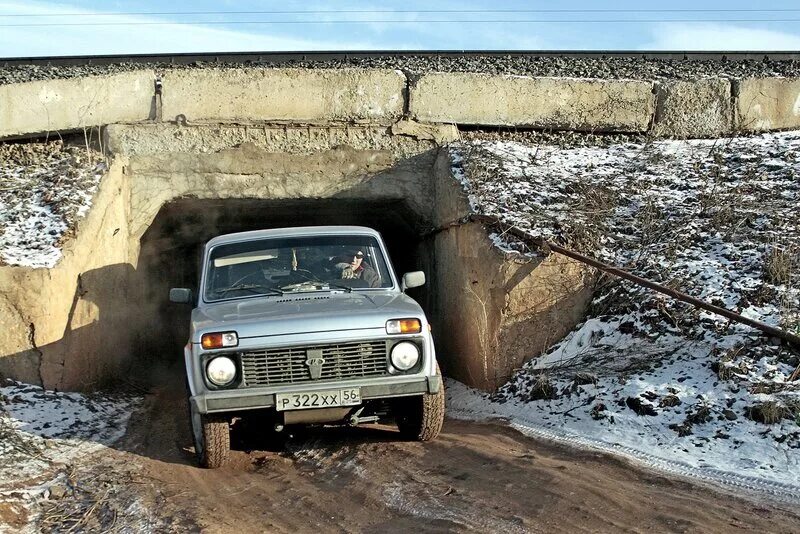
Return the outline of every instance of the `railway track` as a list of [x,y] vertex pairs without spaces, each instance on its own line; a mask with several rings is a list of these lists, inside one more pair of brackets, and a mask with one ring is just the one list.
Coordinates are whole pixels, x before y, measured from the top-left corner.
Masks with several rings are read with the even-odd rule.
[[430,51],[368,51],[314,52],[250,52],[218,53],[143,54],[123,55],[63,56],[0,58],[0,67],[31,66],[96,66],[131,63],[137,64],[148,63],[183,65],[199,63],[208,64],[229,64],[233,63],[267,65],[278,65],[302,62],[316,62],[384,59],[423,58],[557,58],[603,59],[622,58],[649,60],[737,62],[743,61],[764,62],[800,61],[800,52],[782,51],[759,52],[753,51],[704,52],[698,51],[480,51],[458,50],[434,50]]

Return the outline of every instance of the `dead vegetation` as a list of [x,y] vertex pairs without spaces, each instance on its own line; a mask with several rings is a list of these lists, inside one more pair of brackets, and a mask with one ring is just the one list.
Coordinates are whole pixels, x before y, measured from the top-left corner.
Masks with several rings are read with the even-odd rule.
[[557,397],[557,391],[547,374],[542,373],[537,375],[531,384],[527,392],[527,400],[532,401],[537,400],[551,399]]
[[186,532],[196,531],[196,527],[188,516],[178,523],[171,522],[158,513],[166,497],[164,490],[156,489],[150,480],[137,471],[137,465],[111,465],[107,457],[98,455],[91,461],[85,461],[78,465],[68,465],[57,479],[47,487],[44,499],[39,502],[35,522],[37,529],[43,532],[97,532],[110,533],[154,531]]
[[58,248],[71,236],[78,219],[84,215],[105,168],[104,159],[100,152],[73,142],[58,139],[44,142],[16,142],[0,143],[0,204],[4,209],[0,210],[0,257],[6,265],[26,265],[30,256],[37,256],[48,250],[56,257]]
[[775,424],[784,419],[791,419],[793,420],[797,417],[789,407],[777,400],[770,400],[756,403],[746,409],[746,416],[754,421],[770,425]]

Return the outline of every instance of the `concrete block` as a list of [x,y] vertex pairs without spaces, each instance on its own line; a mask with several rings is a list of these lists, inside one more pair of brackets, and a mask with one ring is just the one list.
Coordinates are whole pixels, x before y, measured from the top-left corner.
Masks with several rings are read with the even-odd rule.
[[170,120],[181,114],[191,121],[214,120],[267,120],[317,123],[335,121],[359,121],[393,123],[403,114],[406,79],[401,72],[393,70],[342,69],[332,70],[285,69],[204,69],[200,70],[176,70],[165,73],[163,80],[163,119]]
[[155,72],[144,70],[102,76],[38,81],[14,84],[0,85],[0,138],[66,130],[72,130],[118,122],[144,121],[150,118],[153,107]]
[[731,84],[729,80],[713,78],[691,81],[673,81],[659,82],[656,87],[657,102],[653,133],[659,136],[684,138],[699,137],[711,137],[726,134],[733,130],[733,108],[731,98]]
[[758,131],[800,128],[800,78],[748,78],[740,81],[738,95],[736,103],[737,123],[739,129],[749,131]]
[[649,127],[654,111],[653,83],[645,81],[556,78],[541,78],[476,74],[472,73],[435,73],[422,76],[410,92],[410,113],[418,121],[495,126],[508,126],[587,131],[645,131]]
[[407,120],[401,120],[391,126],[391,133],[394,135],[399,135],[411,137],[422,140],[431,140],[439,145],[443,145],[455,141],[459,139],[459,133],[457,127],[451,124],[428,124]]

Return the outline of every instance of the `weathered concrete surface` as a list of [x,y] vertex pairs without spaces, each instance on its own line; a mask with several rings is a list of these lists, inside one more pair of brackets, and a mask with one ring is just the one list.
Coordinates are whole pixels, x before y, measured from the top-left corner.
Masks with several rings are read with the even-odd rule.
[[214,154],[172,154],[131,159],[131,171],[136,177],[131,184],[131,235],[137,238],[143,235],[163,204],[173,199],[188,195],[198,199],[221,198],[259,198],[282,199],[309,197],[329,197],[354,187],[378,173],[386,170],[394,163],[390,153],[379,151],[357,151],[345,147],[312,155],[296,155],[264,152],[249,144],[237,149],[224,150]]
[[93,210],[79,224],[74,239],[65,244],[63,259],[53,269],[32,269],[16,267],[0,267],[0,306],[14,312],[3,316],[3,327],[0,331],[0,373],[59,389],[90,389],[113,377],[118,377],[130,358],[131,348],[128,339],[135,322],[131,322],[126,309],[126,290],[132,267],[128,262],[138,245],[129,241],[127,232],[128,200],[122,160],[111,166],[94,198]]
[[41,384],[39,369],[41,362],[41,353],[36,347],[34,341],[35,332],[32,325],[16,306],[17,297],[15,293],[7,293],[14,290],[15,285],[7,282],[14,279],[10,270],[5,267],[0,273],[0,285],[6,279],[8,287],[3,289],[4,293],[0,293],[0,340],[4,346],[4,352],[8,351],[9,356],[0,357],[0,377],[12,377],[17,380],[34,384]]
[[417,139],[434,141],[438,144],[443,145],[457,140],[461,137],[456,126],[451,124],[427,124],[409,120],[401,120],[391,126],[391,133],[394,135],[408,136]]
[[396,121],[403,114],[406,79],[402,72],[390,70],[341,69],[337,70],[278,69],[206,69],[169,71],[163,75],[162,109],[164,120],[172,120],[179,115],[184,115],[189,121],[206,120],[243,120],[264,121],[275,120],[313,123],[342,122],[374,122],[388,124]]
[[16,84],[0,85],[0,138],[79,129],[119,122],[145,121],[152,115],[155,73],[151,71],[135,71],[105,76],[41,81]]
[[655,136],[685,138],[720,136],[731,132],[733,128],[733,113],[730,81],[723,79],[701,79],[703,80],[658,82],[656,86],[657,101],[653,132]]
[[645,81],[545,78],[487,75],[468,73],[436,73],[422,76],[411,89],[409,108],[412,117],[417,121],[477,125],[531,127],[586,131],[621,131],[642,132],[648,129],[654,112],[653,83]]
[[357,150],[374,150],[391,152],[396,158],[407,158],[437,147],[434,142],[406,136],[390,135],[390,127],[370,125],[360,126],[344,125],[293,127],[273,124],[253,125],[218,124],[182,126],[170,123],[120,124],[108,126],[105,130],[105,145],[112,153],[134,156],[157,155],[167,153],[213,153],[247,144],[268,152],[292,154],[311,154],[324,150],[330,150],[340,146],[347,146]]
[[749,131],[759,131],[800,128],[800,78],[750,78],[739,81],[737,104],[737,124],[739,129]]
[[[474,387],[491,390],[506,382],[524,362],[540,354],[572,329],[582,318],[591,299],[594,280],[594,272],[576,261],[554,255],[525,258],[503,252],[494,246],[483,227],[478,224],[470,223],[451,227],[435,235],[432,254],[435,259],[429,267],[433,274],[431,291],[427,305],[432,310],[434,331],[439,358],[448,375]],[[439,156],[436,172],[436,187],[437,225],[443,226],[468,214],[468,204],[463,192],[450,174],[449,156]]]
[[131,173],[136,177],[131,184],[131,226],[133,235],[141,236],[164,203],[185,196],[203,199],[244,198],[288,199],[293,198],[322,198],[335,195],[345,197],[360,196],[365,199],[401,198],[417,211],[426,213],[430,210],[431,180],[426,177],[432,164],[416,161],[437,148],[435,142],[403,136],[392,136],[386,127],[305,127],[301,128],[216,125],[183,126],[171,124],[148,124],[144,125],[114,125],[106,129],[106,143],[115,153],[130,156]]

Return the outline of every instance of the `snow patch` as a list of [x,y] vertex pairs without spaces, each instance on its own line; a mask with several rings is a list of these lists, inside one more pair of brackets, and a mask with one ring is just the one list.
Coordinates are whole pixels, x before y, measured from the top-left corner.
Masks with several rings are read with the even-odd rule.
[[[566,147],[499,141],[466,141],[453,146],[453,173],[469,196],[471,208],[540,237],[566,246],[760,321],[795,332],[800,331],[800,164],[800,131],[728,139],[629,143],[600,147]],[[797,352],[755,330],[624,281],[601,278],[586,320],[544,354],[531,355],[531,360],[492,396],[480,395],[454,383],[449,410],[469,416],[502,417],[538,433],[645,459],[652,465],[677,466],[686,474],[778,487],[800,489],[800,384],[787,381],[800,359]],[[491,240],[503,250],[514,250],[518,245],[495,233]],[[762,406],[774,423],[765,425]]]
[[28,510],[38,501],[47,497],[50,488],[63,476],[59,471],[65,464],[102,449],[120,439],[125,433],[130,416],[140,399],[121,396],[88,395],[52,392],[33,385],[9,382],[0,389],[0,502],[11,503]]

